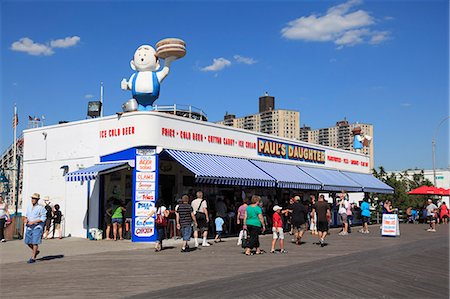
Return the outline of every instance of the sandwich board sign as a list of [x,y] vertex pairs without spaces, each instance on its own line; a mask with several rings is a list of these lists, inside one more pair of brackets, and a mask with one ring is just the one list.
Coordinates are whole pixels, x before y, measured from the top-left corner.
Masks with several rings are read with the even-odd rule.
[[394,237],[400,235],[399,223],[398,216],[397,214],[383,214],[382,223],[382,233],[381,231],[382,236],[390,236]]

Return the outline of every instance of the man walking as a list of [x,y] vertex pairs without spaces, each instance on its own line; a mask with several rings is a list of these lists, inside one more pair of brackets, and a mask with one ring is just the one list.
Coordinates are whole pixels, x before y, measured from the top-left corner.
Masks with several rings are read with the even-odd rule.
[[38,247],[40,243],[41,244],[44,225],[46,220],[46,209],[42,206],[38,204],[40,198],[40,194],[34,193],[31,197],[31,201],[32,205],[29,206],[26,213],[26,217],[24,222],[26,226],[25,232],[25,236],[24,241],[32,251],[32,256],[27,263],[36,263],[36,258],[39,253]]
[[426,208],[427,212],[427,216],[430,224],[430,228],[426,231],[431,232],[436,232],[436,224],[437,216],[436,216],[438,208],[432,201],[431,199],[428,199],[428,204]]
[[320,245],[322,247],[326,246],[325,245],[324,241],[327,234],[328,233],[329,221],[328,219],[331,219],[330,207],[324,198],[324,195],[320,195],[318,199],[318,201],[313,207],[312,212],[317,214],[317,228]]
[[194,212],[197,224],[194,228],[194,239],[195,247],[199,247],[198,239],[199,231],[203,235],[203,239],[202,246],[207,247],[211,245],[207,241],[208,229],[209,217],[207,204],[206,199],[203,199],[203,192],[201,191],[196,192],[197,198],[192,201],[191,205]]
[[306,206],[301,202],[299,201],[301,200],[299,196],[295,196],[294,198],[294,202],[288,209],[292,214],[292,219],[291,221],[294,228],[295,237],[296,237],[295,241],[297,245],[301,245],[301,239],[303,236],[304,232],[306,229],[306,225],[307,213],[308,211]]
[[192,207],[189,203],[189,196],[183,194],[182,199],[182,203],[176,207],[176,217],[177,227],[181,232],[183,240],[181,252],[187,252],[188,244],[190,240],[191,235],[192,231],[192,222],[194,222],[194,225],[197,226],[197,224],[194,213]]

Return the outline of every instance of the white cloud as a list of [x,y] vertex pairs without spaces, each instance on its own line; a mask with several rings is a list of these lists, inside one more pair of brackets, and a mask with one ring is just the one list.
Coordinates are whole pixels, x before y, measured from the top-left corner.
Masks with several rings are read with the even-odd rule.
[[51,40],[50,42],[43,44],[34,42],[33,40],[27,37],[22,38],[17,41],[13,42],[10,49],[14,51],[22,52],[26,53],[30,55],[38,56],[42,55],[46,56],[50,56],[54,54],[54,48],[66,48],[71,47],[75,45],[80,41],[80,37],[76,36],[68,37],[61,39]]
[[74,46],[80,41],[80,37],[78,36],[74,36],[70,37],[67,37],[63,39],[52,40],[49,45],[53,48],[66,48]]
[[222,57],[221,58],[213,59],[213,63],[211,65],[201,68],[202,71],[207,72],[211,72],[209,71],[215,72],[220,71],[226,67],[230,66],[231,64],[232,63],[228,60]]
[[83,97],[86,99],[90,99],[94,98],[94,95],[90,94],[87,94]]
[[[313,14],[309,16],[304,16],[289,22],[286,27],[281,30],[281,36],[287,39],[321,42],[334,42],[340,48],[347,46],[351,46],[363,43],[369,43],[373,44],[385,40],[388,36],[390,32],[384,31],[383,36],[377,36],[381,33],[368,29],[375,24],[375,19],[367,12],[363,10],[355,10],[354,6],[361,4],[361,0],[351,0],[347,2],[330,8],[325,15]],[[374,38],[374,43],[370,40]]]
[[388,39],[389,39],[389,34],[391,34],[387,31],[383,31],[381,32],[374,32],[374,33],[371,37],[370,41],[368,42],[371,44],[378,44]]
[[239,55],[234,55],[233,57],[238,63],[242,63],[250,65],[257,63],[258,62],[254,59],[250,57],[246,57]]
[[28,54],[36,56],[42,55],[49,56],[55,53],[54,52],[48,45],[37,43],[36,43],[32,40],[30,38],[24,37],[26,38],[22,38],[18,41],[14,42],[11,46],[11,50],[15,51],[28,53]]
[[411,104],[409,103],[401,103],[401,106],[407,108],[411,106]]

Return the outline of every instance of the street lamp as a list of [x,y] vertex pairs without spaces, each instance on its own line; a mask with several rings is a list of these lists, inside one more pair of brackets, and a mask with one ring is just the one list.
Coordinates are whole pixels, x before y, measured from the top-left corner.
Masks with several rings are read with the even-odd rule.
[[432,143],[432,153],[433,171],[433,179],[434,185],[436,188],[436,177],[435,160],[435,148],[436,144],[435,139],[437,134],[440,127],[444,122],[450,118],[450,116],[448,116],[443,119],[442,119],[436,128],[435,133],[433,136]]

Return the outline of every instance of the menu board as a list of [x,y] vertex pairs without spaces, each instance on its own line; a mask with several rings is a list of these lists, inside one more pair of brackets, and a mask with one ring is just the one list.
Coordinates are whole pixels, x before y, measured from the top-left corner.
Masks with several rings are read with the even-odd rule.
[[134,180],[133,184],[134,188],[133,206],[134,204],[133,223],[133,229],[132,242],[151,242],[156,240],[155,223],[155,215],[146,220],[145,220],[152,211],[155,211],[155,204],[157,197],[157,187],[158,169],[157,165],[158,161],[158,157],[155,149],[153,148],[136,149],[136,157],[134,173]]

